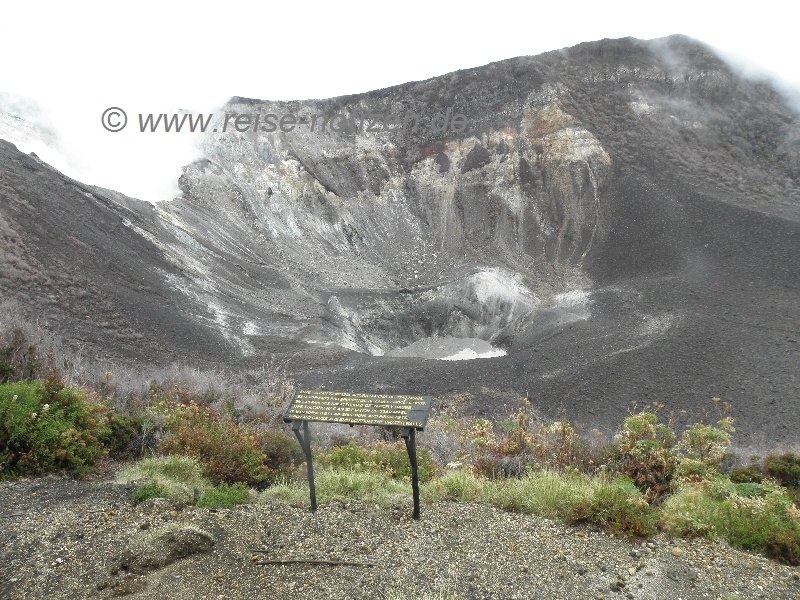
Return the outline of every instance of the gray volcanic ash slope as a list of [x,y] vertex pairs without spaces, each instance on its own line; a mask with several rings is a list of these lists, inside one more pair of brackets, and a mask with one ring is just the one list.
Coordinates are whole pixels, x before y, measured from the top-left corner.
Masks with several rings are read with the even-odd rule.
[[[798,426],[800,305],[800,116],[768,85],[740,78],[701,44],[678,36],[653,41],[605,40],[535,57],[519,58],[375,92],[321,101],[277,102],[233,98],[224,111],[241,116],[239,132],[221,114],[204,141],[205,158],[184,168],[179,199],[152,206],[66,179],[35,159],[0,141],[0,213],[3,291],[48,317],[61,332],[123,358],[241,365],[261,362],[268,353],[293,357],[290,365],[306,387],[438,393],[471,390],[477,399],[471,411],[495,413],[522,391],[545,413],[599,426],[618,424],[631,401],[658,402],[695,414],[714,395],[731,402],[741,429],[778,441],[791,439]],[[420,126],[368,132],[296,125],[291,131],[253,131],[254,116],[371,115],[419,116]],[[440,337],[486,339],[509,353],[499,358],[455,362],[406,357]],[[465,131],[434,132],[429,120],[446,111],[465,116]]]

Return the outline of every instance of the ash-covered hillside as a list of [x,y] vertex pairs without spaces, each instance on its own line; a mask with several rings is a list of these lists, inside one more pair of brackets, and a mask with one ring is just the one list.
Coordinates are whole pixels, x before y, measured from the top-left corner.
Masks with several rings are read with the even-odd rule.
[[[495,414],[524,392],[543,413],[599,427],[618,424],[632,402],[660,402],[694,416],[716,396],[730,403],[741,430],[769,442],[790,440],[800,425],[798,367],[800,363],[800,115],[768,84],[741,78],[707,48],[687,38],[678,36],[652,41],[604,40],[534,57],[518,58],[370,93],[319,101],[278,102],[233,98],[204,138],[204,159],[184,167],[180,198],[154,206],[67,179],[37,160],[0,141],[0,287],[65,336],[107,355],[140,362],[185,361],[203,365],[253,365],[270,355],[291,357],[290,366],[305,387],[430,393],[472,391],[476,403],[467,410]],[[441,340],[484,340],[507,352],[506,356],[469,361],[425,360]]]

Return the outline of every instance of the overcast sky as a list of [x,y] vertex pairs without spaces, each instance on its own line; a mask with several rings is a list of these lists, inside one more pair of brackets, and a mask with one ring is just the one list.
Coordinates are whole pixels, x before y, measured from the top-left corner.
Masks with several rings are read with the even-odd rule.
[[182,109],[211,114],[233,95],[274,100],[321,98],[367,91],[427,78],[520,55],[533,55],[586,41],[630,36],[647,39],[682,33],[708,43],[751,74],[766,74],[782,84],[800,91],[800,5],[765,1],[743,4],[673,0],[658,2],[523,2],[443,3],[412,1],[390,4],[343,1],[328,3],[294,2],[151,2],[142,0],[121,3],[81,2],[18,2],[0,9],[0,91],[37,99],[48,111],[39,118],[58,131],[58,142],[47,149],[33,141],[15,140],[71,176],[150,201],[173,198],[181,166],[196,157],[191,134],[146,135],[130,130],[112,134],[103,129],[99,118],[106,107],[119,105],[129,113],[169,113]]

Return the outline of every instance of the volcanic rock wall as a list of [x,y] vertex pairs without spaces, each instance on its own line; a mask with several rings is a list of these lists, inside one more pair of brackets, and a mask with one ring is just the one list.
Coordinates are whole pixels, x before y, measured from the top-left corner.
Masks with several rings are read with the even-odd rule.
[[[524,390],[546,411],[618,423],[629,401],[673,401],[688,407],[714,395],[733,400],[739,417],[759,428],[789,426],[763,409],[799,395],[797,316],[800,312],[800,116],[770,84],[741,78],[704,46],[678,35],[657,41],[605,40],[535,57],[518,58],[374,92],[326,100],[282,102],[234,98],[215,119],[204,140],[204,158],[184,167],[178,199],[152,206],[65,179],[42,164],[1,144],[0,203],[3,250],[0,277],[4,292],[46,309],[63,330],[116,353],[242,364],[263,361],[270,354],[294,357],[303,385],[434,393],[470,389],[477,395],[475,411],[491,411]],[[508,350],[509,355],[468,365],[397,358],[404,347],[442,336],[480,338]]]

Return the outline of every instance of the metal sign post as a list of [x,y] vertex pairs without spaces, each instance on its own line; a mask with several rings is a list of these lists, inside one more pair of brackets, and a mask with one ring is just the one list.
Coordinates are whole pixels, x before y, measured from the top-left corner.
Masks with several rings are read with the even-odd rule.
[[[300,444],[306,458],[308,479],[310,488],[311,511],[316,511],[317,507],[315,487],[309,432],[308,421],[301,421],[297,420],[292,422],[292,429]],[[302,435],[300,432],[301,424],[303,431]]]
[[405,442],[410,461],[412,477],[412,490],[414,507],[413,518],[418,520],[420,516],[419,489],[418,478],[418,468],[416,451],[415,428],[405,427],[401,435]]
[[356,424],[394,426],[403,427],[401,436],[405,442],[411,467],[414,508],[413,518],[420,519],[418,468],[416,449],[416,430],[423,431],[427,422],[432,397],[396,395],[362,394],[341,392],[313,391],[299,391],[293,399],[283,420],[292,424],[292,430],[302,447],[306,460],[310,492],[311,510],[315,511],[317,507],[308,422],[312,421],[348,424],[352,426]]

